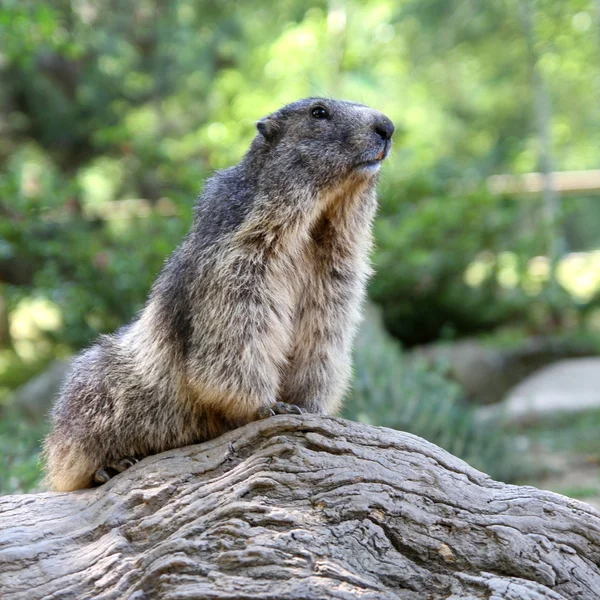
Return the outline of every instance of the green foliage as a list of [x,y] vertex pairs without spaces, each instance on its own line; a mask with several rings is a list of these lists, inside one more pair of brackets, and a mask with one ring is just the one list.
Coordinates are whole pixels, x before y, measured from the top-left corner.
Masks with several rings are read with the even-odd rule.
[[506,481],[513,481],[524,473],[525,465],[515,451],[512,439],[495,422],[479,423],[475,411],[461,402],[461,390],[456,384],[444,378],[442,374],[419,363],[410,362],[383,328],[378,314],[372,306],[367,313],[367,318],[358,335],[355,354],[355,376],[351,397],[347,402],[343,414],[348,418],[371,424],[390,427],[412,433],[438,445],[495,478]]
[[546,236],[539,216],[541,208],[533,203],[524,207],[512,199],[491,195],[485,188],[453,193],[430,179],[419,177],[407,180],[400,191],[386,187],[381,195],[382,213],[376,224],[375,276],[370,287],[371,297],[383,308],[385,325],[390,332],[407,346],[491,331],[507,325],[519,326],[529,331],[552,331],[569,319],[575,322],[591,302],[574,296],[575,288],[582,292],[584,288],[573,281],[575,274],[572,264],[559,265],[560,286],[550,275],[550,266],[544,274],[536,274],[534,264],[546,252]]
[[2,411],[0,423],[0,494],[25,493],[39,486],[42,478],[42,473],[38,458],[41,447],[41,441],[46,433],[46,425],[34,425],[30,423],[16,411]]
[[[490,173],[536,170],[539,142],[535,131],[529,61],[519,10],[514,3],[373,0],[307,5],[298,0],[279,3],[277,11],[261,0],[225,7],[203,0],[144,1],[116,5],[53,1],[42,3],[4,2],[0,8],[0,174],[0,215],[0,257],[0,277],[12,311],[21,298],[40,294],[57,304],[63,315],[63,327],[54,333],[56,341],[78,349],[99,332],[112,330],[137,312],[160,265],[189,225],[192,201],[208,172],[237,162],[254,133],[254,120],[285,103],[305,95],[328,94],[367,102],[389,114],[398,125],[394,151],[381,183],[382,212],[377,224],[377,276],[370,291],[383,308],[387,327],[407,345],[489,329],[515,319],[540,326],[539,313],[550,300],[558,313],[574,309],[567,296],[549,298],[544,288],[530,294],[498,284],[493,272],[478,287],[465,284],[464,271],[483,253],[515,252],[521,272],[530,258],[547,251],[539,206],[523,207],[517,200],[493,199],[484,191],[483,181]],[[540,66],[548,81],[554,108],[552,123],[557,168],[596,168],[600,129],[592,87],[599,48],[593,33],[593,14],[584,1],[538,3],[535,35],[539,42]],[[167,199],[177,218],[139,215],[112,219],[112,203],[128,198],[144,198],[154,207]],[[597,244],[600,232],[593,219],[581,217],[587,206],[568,214],[567,240],[575,248]],[[7,264],[19,272],[18,282],[3,275]]]
[[[52,335],[55,342],[65,343],[76,349],[87,344],[99,333],[111,331],[130,319],[141,307],[151,285],[166,258],[185,233],[190,219],[192,199],[171,202],[181,217],[140,216],[132,215],[103,220],[84,215],[76,195],[68,186],[61,190],[59,176],[51,170],[44,172],[41,196],[32,198],[17,192],[18,180],[26,175],[27,157],[18,155],[11,159],[7,173],[0,181],[0,190],[13,199],[11,209],[19,218],[0,220],[0,261],[13,262],[17,285],[8,286],[5,293],[9,301],[9,309],[16,307],[20,300],[34,296],[46,298],[61,308],[63,327]],[[152,243],[140,243],[148,239]]]
[[382,199],[384,217],[376,225],[378,248],[375,258],[376,275],[370,289],[372,298],[383,307],[386,326],[397,337],[410,346],[439,338],[491,329],[519,315],[528,301],[521,292],[503,288],[497,280],[497,265],[493,265],[477,287],[465,283],[465,273],[473,259],[485,251],[492,256],[507,248],[515,248],[517,243],[514,224],[519,212],[514,202],[492,197],[484,191],[466,193],[460,196],[448,196],[438,189],[418,187],[414,183],[407,190],[390,198],[392,191],[388,189]]

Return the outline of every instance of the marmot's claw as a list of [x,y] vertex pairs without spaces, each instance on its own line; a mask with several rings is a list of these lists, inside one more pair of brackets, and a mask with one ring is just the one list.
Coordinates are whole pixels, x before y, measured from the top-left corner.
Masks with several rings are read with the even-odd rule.
[[276,402],[271,408],[273,414],[303,414],[307,411],[296,405],[283,402]]
[[132,466],[138,462],[138,459],[134,457],[127,457],[116,463],[112,467],[120,473],[124,471]]
[[278,415],[289,414],[303,414],[307,411],[296,405],[283,402],[276,402],[274,405],[261,407],[257,412],[257,419],[263,419]]
[[99,469],[95,472],[94,477],[94,482],[99,484],[103,484],[107,482],[111,479],[111,475],[104,469]]
[[126,470],[138,462],[139,462],[139,459],[135,457],[127,457],[119,461],[111,464],[96,471],[93,478],[94,482],[101,485],[107,482],[116,475]]
[[260,408],[257,412],[257,419],[260,420],[268,418],[275,415],[276,414],[273,409],[269,406],[265,406]]

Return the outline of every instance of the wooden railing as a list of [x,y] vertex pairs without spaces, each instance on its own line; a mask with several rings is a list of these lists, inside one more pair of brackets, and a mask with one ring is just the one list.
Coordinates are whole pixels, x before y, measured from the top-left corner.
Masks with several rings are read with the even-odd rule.
[[[562,195],[591,195],[600,193],[600,170],[593,170],[553,172],[551,176],[553,188]],[[542,173],[528,173],[521,175],[497,175],[489,177],[487,181],[489,190],[494,194],[517,195],[534,195],[541,194],[543,190]]]

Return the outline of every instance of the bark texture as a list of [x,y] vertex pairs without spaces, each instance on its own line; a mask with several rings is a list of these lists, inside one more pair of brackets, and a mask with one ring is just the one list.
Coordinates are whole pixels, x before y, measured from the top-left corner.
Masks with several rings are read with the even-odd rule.
[[398,599],[589,600],[600,598],[600,514],[586,504],[553,493],[496,482],[436,446],[410,434],[314,415],[287,415],[256,422],[211,441],[150,457],[98,489],[75,492],[0,497],[0,597],[4,600],[48,598],[142,599],[318,599],[323,598]]

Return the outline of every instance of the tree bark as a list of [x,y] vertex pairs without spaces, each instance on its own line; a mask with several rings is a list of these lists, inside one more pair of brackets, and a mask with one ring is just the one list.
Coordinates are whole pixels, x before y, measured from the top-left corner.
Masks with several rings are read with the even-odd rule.
[[553,493],[496,482],[436,446],[407,433],[314,415],[287,415],[256,422],[211,441],[149,457],[100,488],[73,493],[49,493],[0,497],[0,596],[5,600],[48,598],[142,599],[169,598],[251,599],[432,599],[590,600],[600,598],[600,514],[586,504]]

